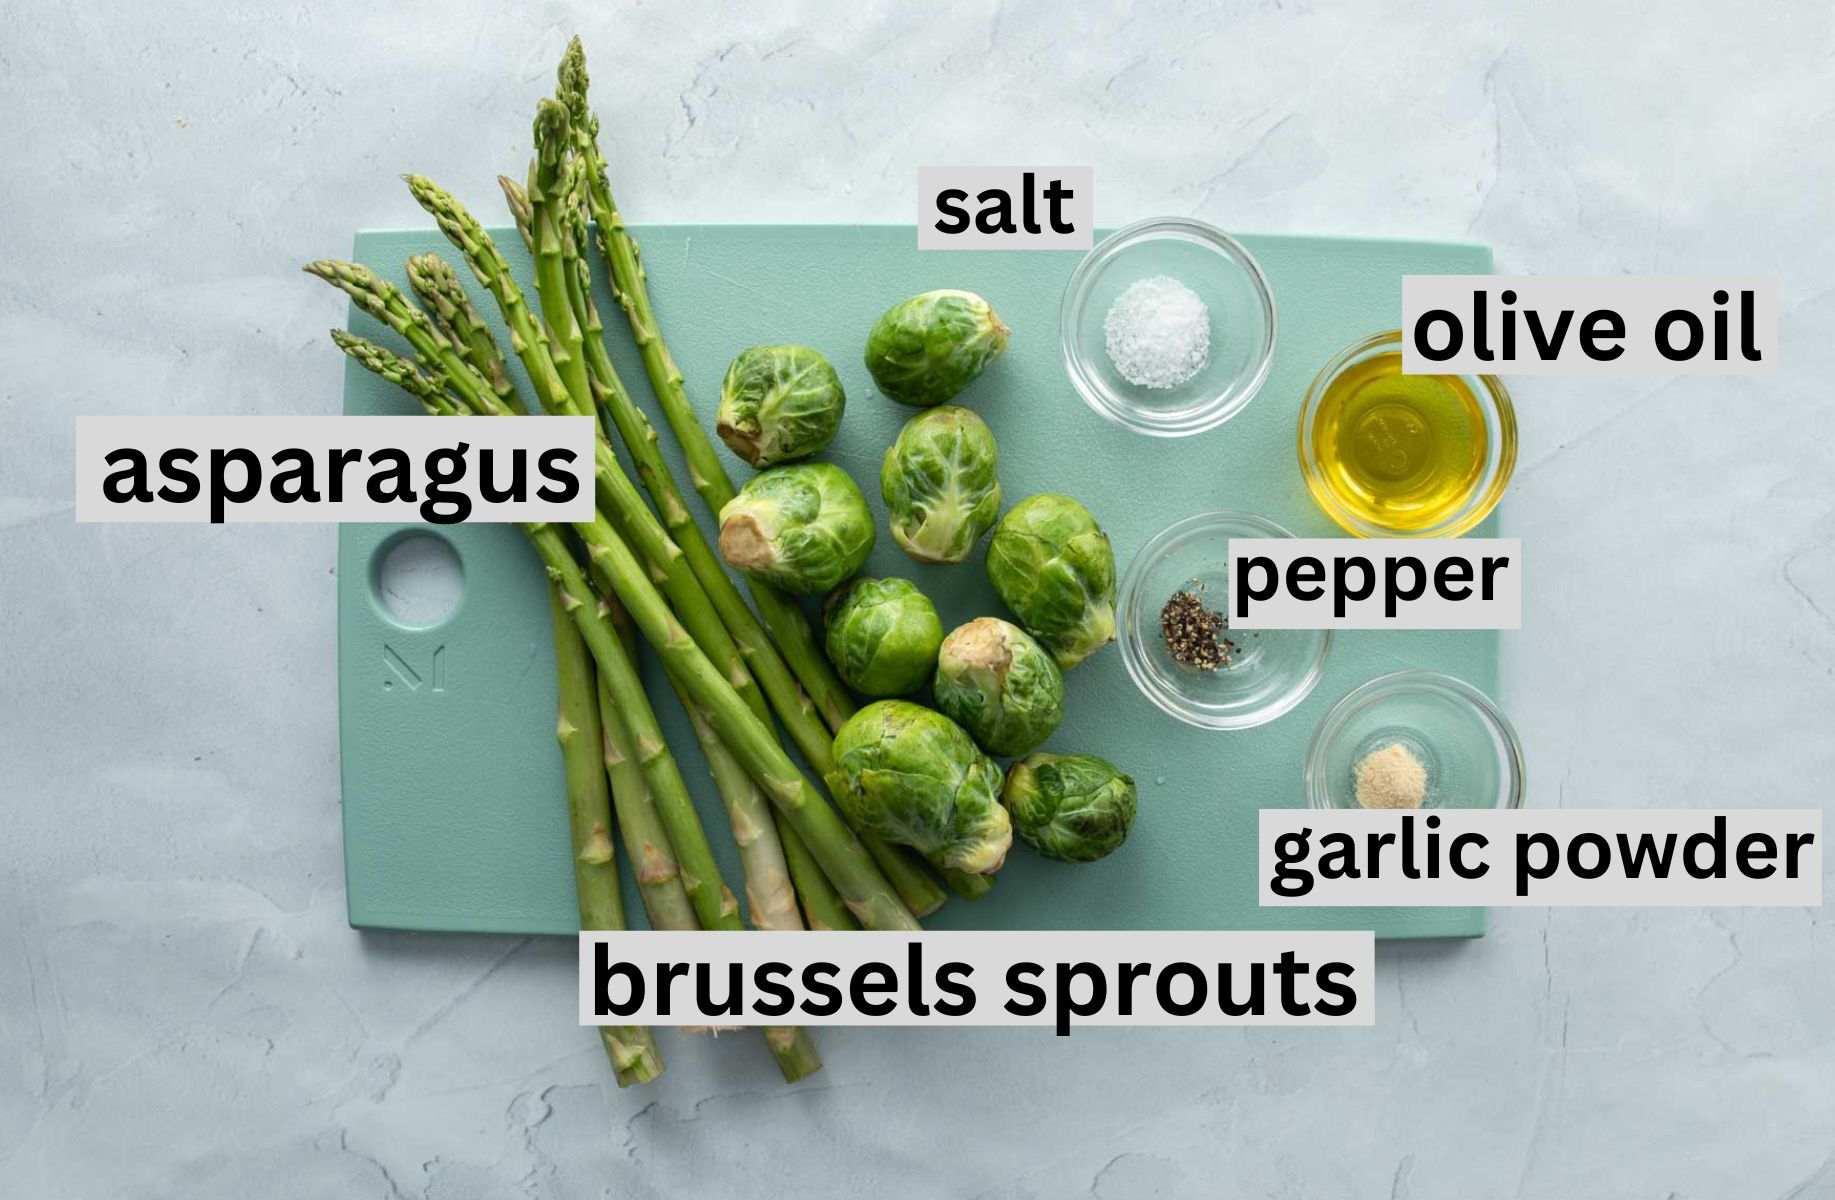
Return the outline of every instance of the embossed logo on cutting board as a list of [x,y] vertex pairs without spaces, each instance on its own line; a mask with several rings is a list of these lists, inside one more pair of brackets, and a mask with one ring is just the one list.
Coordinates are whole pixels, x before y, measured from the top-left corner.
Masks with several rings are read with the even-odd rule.
[[383,661],[393,679],[386,675],[382,681],[383,691],[395,691],[397,681],[409,692],[419,691],[425,685],[432,694],[445,692],[444,644],[435,647],[428,657],[425,674],[415,668],[402,653],[386,642],[383,646]]

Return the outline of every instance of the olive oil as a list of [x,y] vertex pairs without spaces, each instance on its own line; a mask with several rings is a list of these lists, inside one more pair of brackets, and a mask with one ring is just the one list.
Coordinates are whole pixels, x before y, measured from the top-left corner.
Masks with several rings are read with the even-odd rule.
[[1357,521],[1400,533],[1432,529],[1456,515],[1483,483],[1489,446],[1484,410],[1467,381],[1459,376],[1403,375],[1399,350],[1372,355],[1349,364],[1327,384],[1312,418],[1311,445],[1314,472],[1338,506]]

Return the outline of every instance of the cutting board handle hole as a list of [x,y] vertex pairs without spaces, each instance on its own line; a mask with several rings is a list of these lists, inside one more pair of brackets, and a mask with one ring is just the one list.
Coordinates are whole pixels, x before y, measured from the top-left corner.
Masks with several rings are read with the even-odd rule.
[[433,628],[447,621],[458,607],[464,591],[463,562],[450,542],[437,534],[421,530],[409,530],[398,533],[379,544],[371,557],[370,584],[378,605],[391,621],[404,629],[417,630]]

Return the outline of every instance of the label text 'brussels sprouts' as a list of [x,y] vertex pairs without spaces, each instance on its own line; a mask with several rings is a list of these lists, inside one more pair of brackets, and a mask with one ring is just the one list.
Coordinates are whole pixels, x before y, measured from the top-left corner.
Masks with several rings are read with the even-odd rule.
[[592,417],[432,420],[422,416],[79,416],[76,420],[76,519],[81,522],[397,522],[570,522],[590,519],[594,511],[594,431]]
[[1371,932],[1052,931],[852,932],[581,932],[578,961],[578,1011],[580,1024],[869,1025],[1049,1026],[1064,1037],[1074,1025],[1372,1025],[1374,938]]
[[1093,245],[1093,168],[1086,166],[932,166],[919,168],[918,246],[920,250],[987,249],[1086,250]]

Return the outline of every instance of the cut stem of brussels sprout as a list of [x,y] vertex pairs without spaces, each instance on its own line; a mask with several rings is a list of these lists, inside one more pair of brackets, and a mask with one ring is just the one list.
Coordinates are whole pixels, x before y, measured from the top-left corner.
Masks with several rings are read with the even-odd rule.
[[719,545],[728,564],[794,594],[811,595],[828,591],[861,569],[877,538],[874,522],[863,495],[844,470],[830,463],[799,463],[768,469],[751,479],[721,511]]
[[957,628],[944,640],[938,655],[933,690],[937,708],[966,729],[986,752],[1008,758],[1024,754],[1042,744],[1061,722],[1064,711],[1064,685],[1062,673],[1047,651],[1022,629],[996,618],[978,618]]

